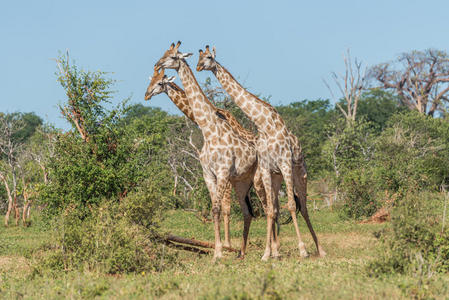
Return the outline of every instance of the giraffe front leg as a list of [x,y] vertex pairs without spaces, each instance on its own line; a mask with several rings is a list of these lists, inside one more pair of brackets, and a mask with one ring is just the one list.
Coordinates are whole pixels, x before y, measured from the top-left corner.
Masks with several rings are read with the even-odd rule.
[[231,247],[230,234],[230,215],[231,205],[232,197],[231,199],[232,186],[233,185],[229,184],[225,192],[222,203],[222,211],[223,215],[224,231],[225,237],[223,245],[226,247]]
[[217,181],[216,194],[213,200],[212,206],[212,210],[214,223],[215,242],[214,257],[214,261],[223,257],[222,250],[222,244],[220,234],[220,214],[221,206],[226,189],[228,187],[229,183],[227,176],[219,175],[217,177]]
[[[222,256],[221,251],[222,245],[221,247],[220,234],[220,202],[217,197],[218,189],[218,185],[215,176],[203,168],[203,174],[206,185],[209,191],[212,204],[212,208],[214,227],[215,240],[214,251],[214,262],[218,258]],[[218,253],[217,251],[218,248]]]
[[279,214],[280,210],[279,199],[279,191],[281,187],[282,181],[283,180],[282,176],[272,174],[272,187],[274,196],[273,200],[274,202],[273,207],[274,211],[272,235],[272,242],[271,247],[272,251],[271,256],[274,258],[280,258],[279,248],[280,250],[279,227]]
[[265,251],[262,257],[263,262],[269,259],[271,252],[271,243],[273,231],[273,215],[274,217],[273,201],[274,197],[273,196],[272,186],[271,173],[269,169],[261,169],[262,177],[266,195],[266,211],[265,211],[267,219],[267,225],[266,246]]
[[[279,222],[278,218],[279,210],[279,205],[277,198],[282,180],[282,176],[276,176],[272,177],[273,192],[276,197],[274,201],[278,204],[273,206],[274,212],[272,233],[271,242],[271,255],[275,258],[279,258],[280,256],[279,252],[280,244],[278,236],[278,230]],[[255,173],[254,178],[254,182],[253,180],[255,190],[258,197],[262,204],[264,212],[267,213],[267,198],[265,189],[262,178],[261,168],[258,166]],[[276,185],[275,181],[279,182]]]

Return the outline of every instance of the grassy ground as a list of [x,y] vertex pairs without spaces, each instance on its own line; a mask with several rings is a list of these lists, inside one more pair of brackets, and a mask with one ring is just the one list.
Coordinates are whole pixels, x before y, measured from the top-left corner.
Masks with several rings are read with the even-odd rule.
[[[328,255],[323,259],[314,257],[315,249],[311,237],[301,219],[300,226],[307,247],[312,257],[304,259],[299,258],[293,226],[289,225],[283,226],[281,230],[281,259],[264,262],[260,260],[264,247],[265,222],[262,218],[252,223],[248,255],[244,260],[236,259],[235,254],[225,253],[225,258],[217,263],[212,263],[212,256],[194,254],[187,252],[179,252],[178,256],[179,266],[159,273],[112,276],[96,273],[88,273],[72,272],[41,276],[32,276],[32,251],[47,241],[50,237],[51,231],[44,231],[41,226],[0,228],[0,298],[13,299],[50,299],[67,298],[144,299],[154,298],[173,299],[252,299],[256,298],[269,299],[359,299],[410,298],[416,288],[417,279],[412,277],[392,275],[381,278],[371,277],[366,273],[366,265],[376,254],[378,243],[373,234],[384,225],[360,224],[350,221],[342,221],[335,212],[327,211],[312,212],[312,221],[324,248]],[[177,235],[212,241],[213,237],[212,224],[203,224],[189,212],[170,211],[163,224],[163,229]],[[436,277],[429,286],[423,285],[424,289],[433,289],[432,295],[437,298],[449,299],[449,277]],[[236,216],[232,221],[232,242],[235,247],[239,246],[242,223]]]

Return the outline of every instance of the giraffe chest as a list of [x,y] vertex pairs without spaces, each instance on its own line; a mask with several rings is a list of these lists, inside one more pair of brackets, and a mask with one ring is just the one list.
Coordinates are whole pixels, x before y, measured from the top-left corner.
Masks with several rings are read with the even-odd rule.
[[292,162],[293,154],[291,142],[287,139],[278,139],[274,136],[264,135],[263,134],[259,136],[256,144],[257,152],[258,153],[261,166],[265,168],[268,168],[274,172],[281,172],[279,167],[283,164]]
[[241,176],[248,173],[257,163],[256,148],[250,146],[246,143],[226,143],[227,139],[227,135],[222,135],[224,136],[205,140],[200,156],[200,160],[203,167],[214,174],[221,172],[226,172],[231,177],[239,178]]

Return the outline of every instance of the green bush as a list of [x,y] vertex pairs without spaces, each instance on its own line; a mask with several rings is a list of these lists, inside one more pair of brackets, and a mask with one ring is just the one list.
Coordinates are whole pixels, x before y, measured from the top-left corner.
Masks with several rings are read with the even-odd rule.
[[379,177],[383,179],[381,188],[388,190],[394,193],[405,194],[410,188],[417,189],[432,189],[436,190],[440,184],[449,182],[449,122],[441,119],[437,119],[414,112],[403,113],[392,117],[387,128],[376,141],[376,152],[374,160],[379,172]]
[[76,208],[68,208],[59,218],[56,226],[57,238],[52,249],[58,249],[43,257],[36,266],[36,270],[42,272],[49,269],[58,270],[88,269],[111,274],[148,271],[153,270],[161,270],[171,265],[174,261],[172,256],[159,241],[160,237],[157,232],[159,222],[161,218],[161,205],[160,188],[155,181],[148,181],[144,184],[119,202],[113,201],[103,201],[99,207],[93,209],[87,217]]
[[429,192],[414,193],[410,192],[405,196],[397,200],[392,211],[390,226],[380,233],[381,239],[383,245],[379,254],[379,258],[370,265],[370,270],[376,274],[397,272],[400,273],[410,273],[418,276],[429,277],[436,272],[449,272],[449,226],[443,223],[443,218],[446,198],[443,195]]
[[349,171],[343,177],[340,192],[344,198],[344,202],[342,210],[345,216],[356,219],[361,219],[359,218],[370,216],[376,212],[381,204],[377,195],[378,193],[376,180],[374,176],[372,168],[362,168]]
[[325,152],[332,163],[336,174],[335,179],[339,194],[343,201],[343,214],[354,219],[372,215],[378,208],[386,205],[382,196],[376,197],[386,192],[400,198],[411,191],[436,190],[439,185],[449,183],[449,124],[446,120],[433,118],[414,112],[394,114],[390,119],[385,130],[378,136],[374,136],[369,122],[358,121],[352,126],[347,126],[342,128],[336,127],[336,132],[329,140],[325,148]]

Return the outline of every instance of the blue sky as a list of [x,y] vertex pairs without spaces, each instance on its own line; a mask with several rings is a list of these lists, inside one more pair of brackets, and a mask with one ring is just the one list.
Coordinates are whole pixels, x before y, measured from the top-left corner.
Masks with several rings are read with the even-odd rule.
[[[182,40],[181,51],[195,53],[188,61],[192,67],[196,66],[198,50],[208,44],[217,46],[217,61],[224,66],[252,92],[271,97],[271,104],[284,104],[304,99],[330,98],[330,94],[321,79],[328,78],[331,71],[342,72],[344,68],[342,54],[349,48],[353,57],[357,57],[367,66],[391,60],[401,53],[416,49],[436,48],[449,51],[449,1],[344,1],[233,1],[92,1],[25,1],[0,1],[0,112],[33,111],[58,127],[67,128],[67,124],[60,116],[57,104],[64,101],[64,92],[55,79],[56,64],[52,59],[58,56],[58,52],[67,50],[79,66],[85,69],[113,72],[112,77],[117,80],[115,103],[131,95],[133,103],[157,106],[172,113],[179,113],[166,95],[155,96],[149,104],[142,99],[154,64],[173,41]],[[195,73],[201,82],[213,74],[205,72]]]

